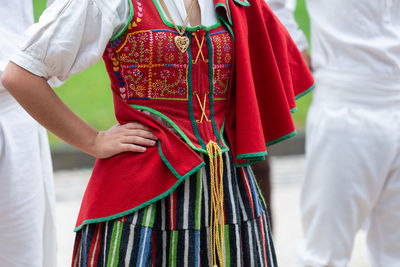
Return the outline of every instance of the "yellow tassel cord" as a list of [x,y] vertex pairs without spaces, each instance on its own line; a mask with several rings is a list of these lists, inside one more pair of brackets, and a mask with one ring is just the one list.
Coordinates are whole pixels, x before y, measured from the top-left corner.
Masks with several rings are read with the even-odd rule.
[[[217,257],[221,267],[224,267],[224,224],[225,220],[224,215],[224,204],[223,181],[223,164],[222,151],[218,144],[210,140],[206,147],[209,158],[210,166],[211,194],[210,234],[211,248],[211,262],[213,267],[218,267],[217,262]],[[192,93],[196,95],[202,114],[200,120],[196,120],[197,123],[202,123],[204,117],[206,122],[210,121],[207,116],[206,111],[206,102],[208,91],[204,96],[203,104],[197,92]]]
[[204,117],[207,122],[209,122],[210,121],[207,116],[206,111],[206,107],[207,93],[204,94],[204,100],[202,105],[199,95],[198,96],[197,92],[193,92],[193,93],[197,98],[198,102],[200,106],[201,112],[202,110],[202,115],[200,120],[196,120],[197,123],[202,123]]
[[200,43],[198,38],[196,34],[193,31],[192,35],[196,38],[195,39],[199,48],[199,52],[198,52],[195,60],[192,60],[192,63],[195,64],[197,63],[200,55],[201,55],[203,62],[207,63],[208,61],[208,59],[206,59],[202,51],[202,48],[204,43],[205,37],[203,34],[202,39],[201,43]]
[[213,267],[217,267],[217,257],[220,264],[220,267],[224,267],[224,220],[225,222],[224,213],[224,204],[223,181],[223,161],[221,149],[216,142],[210,141],[206,146],[210,164],[211,188],[211,212],[210,229],[211,251],[211,262]]

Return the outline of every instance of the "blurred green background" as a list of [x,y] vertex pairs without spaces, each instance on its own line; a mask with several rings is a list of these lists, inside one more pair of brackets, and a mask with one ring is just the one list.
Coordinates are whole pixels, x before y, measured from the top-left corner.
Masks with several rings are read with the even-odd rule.
[[[108,128],[116,123],[113,110],[112,95],[110,88],[110,83],[102,60],[85,71],[81,73],[74,75],[70,78],[61,87],[54,89],[60,98],[76,113],[94,127],[98,129],[103,130]],[[306,114],[311,101],[311,94],[309,94],[297,101],[298,111],[293,116],[298,129],[304,129]],[[301,28],[309,39],[309,19],[307,15],[306,8],[304,0],[298,0],[295,16]],[[37,21],[40,15],[46,7],[46,0],[33,0],[34,6],[35,18]],[[61,148],[67,145],[53,134],[49,133],[50,144],[52,148]]]

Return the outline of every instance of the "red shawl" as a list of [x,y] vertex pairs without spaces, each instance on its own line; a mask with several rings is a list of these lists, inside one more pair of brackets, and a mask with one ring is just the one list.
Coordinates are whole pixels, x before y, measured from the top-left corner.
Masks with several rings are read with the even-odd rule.
[[226,131],[234,154],[239,163],[251,163],[258,160],[268,146],[294,136],[295,130],[291,114],[296,108],[295,100],[312,89],[314,81],[298,49],[287,31],[266,4],[264,0],[252,0],[250,5],[246,0],[242,2],[237,0],[215,0],[218,14],[223,18],[226,25],[232,27],[235,38],[235,76],[233,90],[230,95],[230,108]]

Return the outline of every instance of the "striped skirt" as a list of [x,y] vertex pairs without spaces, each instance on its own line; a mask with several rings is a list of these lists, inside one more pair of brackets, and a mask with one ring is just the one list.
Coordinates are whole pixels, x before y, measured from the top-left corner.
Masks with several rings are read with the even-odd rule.
[[[73,253],[72,266],[179,266],[211,266],[210,237],[210,173],[207,156],[203,157],[207,165],[185,180],[172,194],[157,202],[127,216],[101,223],[87,225],[77,233]],[[234,167],[230,152],[225,152],[223,156],[224,162],[224,209],[225,219],[224,266],[277,266],[269,224],[266,206],[257,186],[254,175],[250,167]]]

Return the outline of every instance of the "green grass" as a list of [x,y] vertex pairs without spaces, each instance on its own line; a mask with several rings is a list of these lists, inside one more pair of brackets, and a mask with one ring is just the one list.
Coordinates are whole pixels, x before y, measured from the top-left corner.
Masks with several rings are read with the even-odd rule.
[[[304,129],[305,125],[306,116],[312,99],[312,94],[310,93],[305,96],[299,99],[297,102],[298,111],[294,115],[293,113],[293,118],[295,122],[298,129]],[[310,28],[309,19],[306,8],[305,1],[303,0],[297,0],[297,7],[295,12],[295,16],[300,28],[303,30],[309,41],[310,37]]]
[[[67,82],[60,87],[55,89],[60,98],[76,113],[94,127],[98,129],[106,129],[116,123],[114,116],[112,97],[108,76],[104,68],[104,63],[101,61],[80,74],[73,75]],[[311,96],[310,94],[300,99],[297,103],[299,109],[294,115],[295,122],[298,128],[303,128],[305,123],[305,119],[308,108],[311,101]],[[309,36],[309,20],[306,11],[304,0],[298,0],[297,8],[295,14],[296,19],[307,36]],[[46,0],[33,0],[36,21],[46,5]],[[65,145],[62,140],[50,133],[49,136],[51,147],[61,147]]]
[[[105,69],[103,61],[101,61],[83,72],[72,76],[67,82],[60,87],[55,89],[56,92],[63,101],[77,114],[95,128],[102,130],[109,128],[116,123],[113,106],[113,99],[108,75]],[[63,141],[54,135],[50,133],[49,136],[51,147],[64,145]]]

